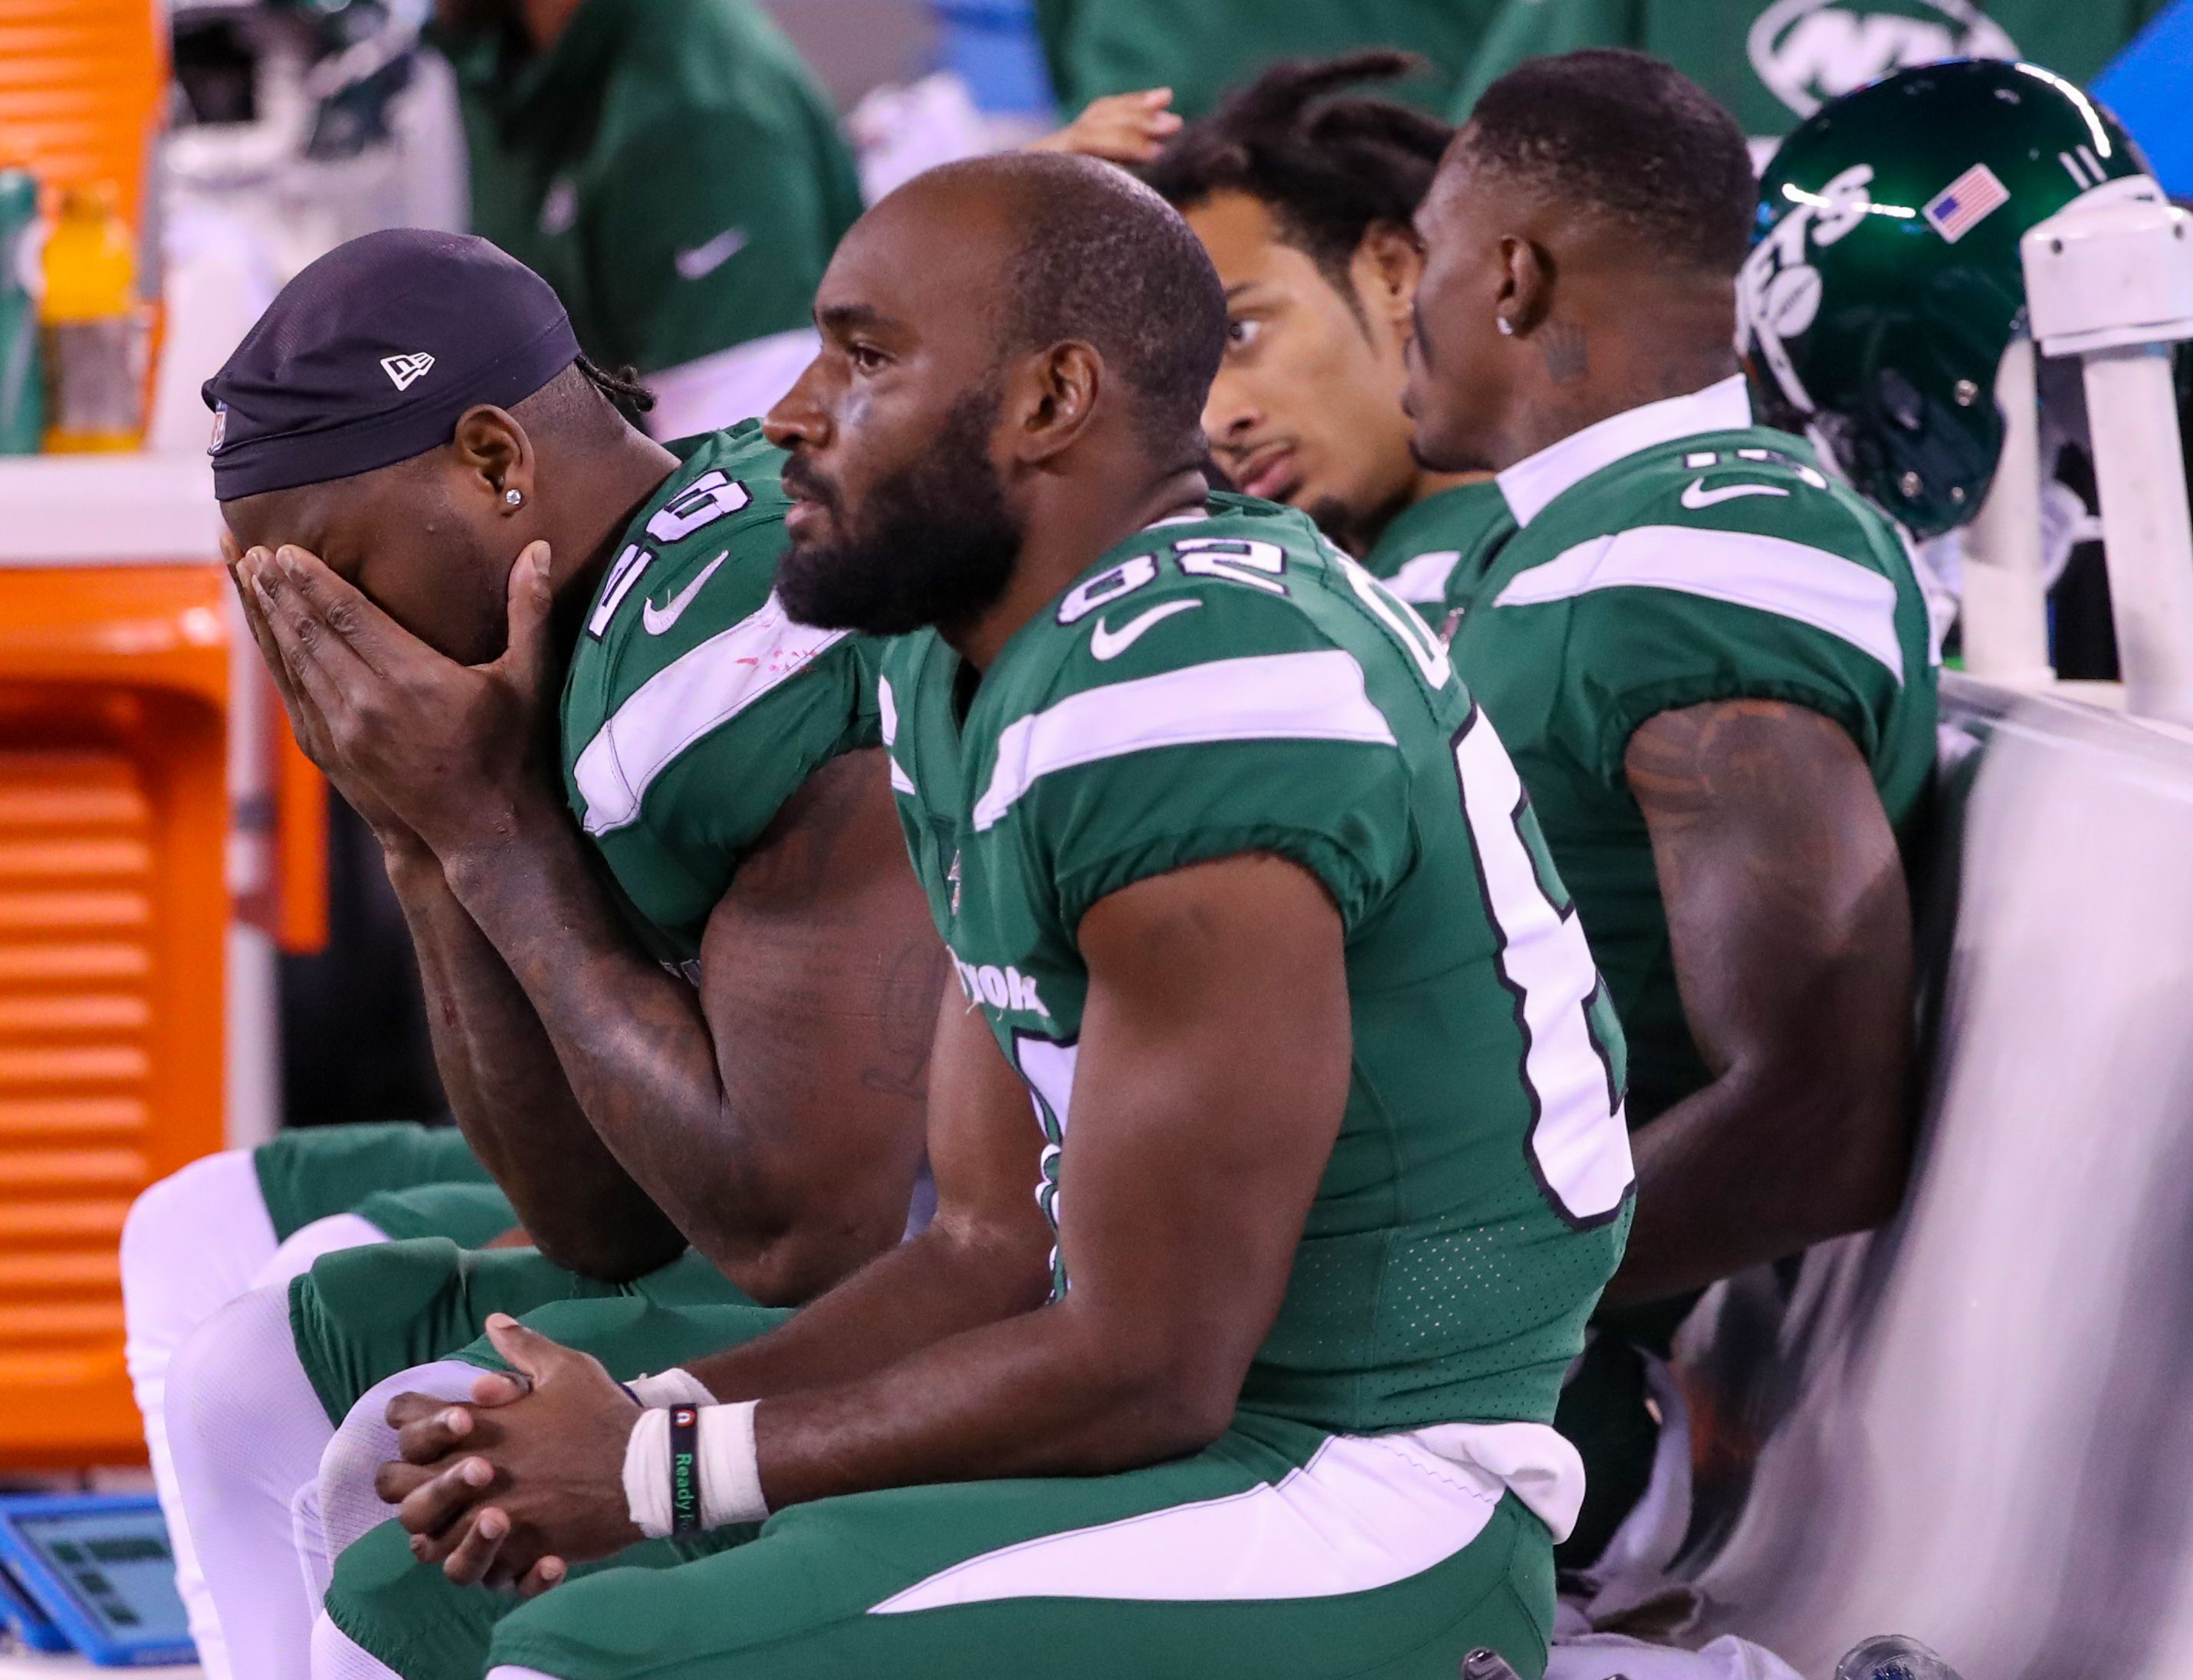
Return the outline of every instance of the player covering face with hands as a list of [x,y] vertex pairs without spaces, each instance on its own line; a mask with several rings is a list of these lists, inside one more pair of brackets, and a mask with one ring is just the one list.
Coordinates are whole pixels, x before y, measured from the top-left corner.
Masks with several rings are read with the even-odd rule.
[[1223,339],[1223,296],[1192,233],[1147,189],[1085,160],[1020,156],[935,170],[879,203],[842,245],[816,300],[825,351],[769,420],[794,499],[780,592],[811,624],[884,634],[878,708],[905,840],[968,1003],[941,1014],[930,1093],[936,1220],[787,1321],[737,1309],[650,1313],[561,1335],[553,1310],[495,1322],[466,1361],[495,1369],[469,1399],[398,1398],[399,1449],[377,1477],[400,1514],[342,1555],[313,1646],[320,1673],[558,1675],[1326,1673],[1340,1662],[1445,1678],[1480,1646],[1535,1676],[1553,1614],[1550,1548],[1580,1495],[1576,1457],[1546,1420],[1629,1217],[1620,1038],[1497,740],[1420,622],[1295,512],[1205,491],[1197,416]]
[[787,502],[776,478],[785,457],[750,425],[661,448],[620,415],[627,391],[579,361],[561,310],[538,277],[478,240],[399,231],[345,245],[293,281],[208,391],[224,410],[214,466],[243,603],[307,749],[374,826],[418,950],[444,1080],[464,1134],[540,1248],[465,1253],[456,1228],[324,1258],[306,1277],[232,1301],[183,1340],[168,1384],[179,1532],[196,1537],[235,1674],[286,1680],[303,1671],[316,1597],[289,1584],[324,1575],[340,1546],[383,1514],[366,1488],[349,1511],[318,1505],[323,1453],[346,1411],[380,1380],[461,1348],[497,1308],[610,1313],[806,1300],[902,1236],[920,1157],[920,1088],[943,959],[897,835],[865,643],[792,623],[772,593]]

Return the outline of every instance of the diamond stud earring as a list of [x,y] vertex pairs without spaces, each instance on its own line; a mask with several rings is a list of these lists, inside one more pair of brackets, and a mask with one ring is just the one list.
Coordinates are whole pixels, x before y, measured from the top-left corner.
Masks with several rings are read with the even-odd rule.
[[522,491],[513,488],[506,491],[504,497],[507,505],[514,508],[522,505],[524,499]]
[[1512,336],[1514,331],[1514,323],[1509,318],[1503,317],[1496,317],[1496,323],[1499,333],[1504,336]]

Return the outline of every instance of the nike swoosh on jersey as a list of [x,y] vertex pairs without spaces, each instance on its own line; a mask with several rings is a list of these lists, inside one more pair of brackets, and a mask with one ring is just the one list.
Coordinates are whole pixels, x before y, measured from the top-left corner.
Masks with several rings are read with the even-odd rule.
[[1786,497],[1791,494],[1786,488],[1757,483],[1742,483],[1726,486],[1709,491],[1703,489],[1703,478],[1695,480],[1682,491],[1681,503],[1687,510],[1698,511],[1730,500],[1748,496]]
[[650,636],[660,636],[673,627],[697,593],[727,557],[728,551],[717,557],[683,589],[677,592],[661,609],[644,598],[642,616],[644,628]]
[[745,228],[732,227],[701,244],[676,253],[673,262],[679,277],[690,282],[697,281],[708,275],[742,249],[749,237]]
[[1101,616],[1092,630],[1090,645],[1091,654],[1101,662],[1116,659],[1151,628],[1164,619],[1201,606],[1201,601],[1189,600],[1160,603],[1132,618],[1117,631],[1112,631]]

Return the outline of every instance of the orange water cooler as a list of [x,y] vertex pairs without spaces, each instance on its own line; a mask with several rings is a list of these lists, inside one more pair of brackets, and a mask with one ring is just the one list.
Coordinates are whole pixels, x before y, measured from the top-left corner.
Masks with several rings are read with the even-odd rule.
[[274,1117],[273,940],[308,947],[324,919],[322,791],[289,743],[248,638],[239,637],[218,551],[218,518],[203,461],[141,455],[0,460],[0,1471],[140,1461],[143,1448],[123,1369],[117,1242],[129,1202],[142,1187],[200,1155],[269,1131]]
[[[238,652],[217,549],[218,520],[203,458],[0,458],[0,1473],[141,1461],[140,1427],[124,1371],[117,1238],[135,1194],[193,1157],[269,1130],[274,1114],[273,945],[238,922],[239,910],[300,941],[313,933],[312,786],[304,776],[272,774],[264,677]],[[49,216],[61,190],[79,185],[111,191],[146,258],[152,152],[167,90],[164,9],[154,0],[0,0],[0,159],[29,167],[43,185]],[[282,902],[271,835],[281,789],[296,789],[299,894]]]

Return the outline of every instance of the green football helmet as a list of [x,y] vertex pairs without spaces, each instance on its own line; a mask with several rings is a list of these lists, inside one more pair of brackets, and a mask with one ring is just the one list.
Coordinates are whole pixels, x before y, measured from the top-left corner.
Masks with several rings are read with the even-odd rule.
[[1786,139],[1762,177],[1755,244],[1739,283],[1738,340],[1761,416],[1790,430],[1815,431],[1854,486],[1922,540],[1953,529],[1978,512],[1999,462],[2006,426],[1994,394],[2002,353],[2025,326],[2026,294],[2018,243],[2026,231],[2087,191],[2147,174],[2146,162],[2112,116],[2064,79],[2030,64],[1960,60],[1901,71],[1828,104]]

